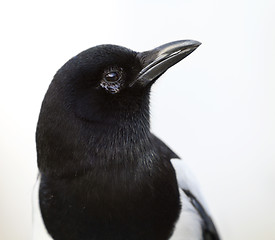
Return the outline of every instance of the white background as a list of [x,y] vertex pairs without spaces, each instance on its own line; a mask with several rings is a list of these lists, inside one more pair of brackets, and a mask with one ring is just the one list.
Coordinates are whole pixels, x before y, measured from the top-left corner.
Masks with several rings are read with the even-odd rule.
[[147,50],[167,42],[182,39],[194,39],[202,42],[201,46],[192,54],[167,72],[152,89],[152,130],[189,163],[201,184],[202,189],[216,224],[223,239],[231,240],[250,239],[275,239],[275,175],[275,69],[275,12],[274,1],[236,0],[186,0],[106,1],[2,1],[0,8],[1,39],[0,52],[0,117],[0,240],[29,240],[31,235],[31,192],[36,176],[35,130],[41,102],[53,75],[67,60],[81,51],[98,44],[107,43],[122,45],[137,51]]

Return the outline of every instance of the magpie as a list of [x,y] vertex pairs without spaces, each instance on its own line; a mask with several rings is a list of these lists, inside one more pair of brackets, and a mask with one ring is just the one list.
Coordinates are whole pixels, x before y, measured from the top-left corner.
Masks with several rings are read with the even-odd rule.
[[34,211],[33,216],[33,240],[195,240],[216,240],[220,239],[195,181],[184,160],[180,159],[169,147],[150,131],[150,122],[149,103],[151,87],[164,72],[194,51],[201,43],[193,40],[181,40],[162,45],[149,51],[137,52],[115,45],[101,45],[85,50],[71,59],[55,74],[42,103],[36,131],[37,158],[39,173],[33,196]]

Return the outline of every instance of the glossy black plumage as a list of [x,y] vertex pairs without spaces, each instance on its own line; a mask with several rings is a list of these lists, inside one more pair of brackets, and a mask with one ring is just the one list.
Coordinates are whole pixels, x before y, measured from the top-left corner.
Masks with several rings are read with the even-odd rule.
[[[42,105],[36,133],[38,164],[41,175],[41,183],[39,192],[40,206],[45,225],[50,235],[57,240],[155,240],[167,240],[172,234],[181,209],[177,180],[170,159],[178,157],[165,144],[150,132],[149,107],[149,98],[151,86],[162,73],[149,81],[142,79],[137,81],[139,74],[144,67],[145,62],[139,54],[128,49],[112,45],[102,45],[87,50],[68,61],[56,74],[47,92]],[[108,81],[112,76],[116,76],[116,82]],[[159,68],[163,71],[162,62]]]

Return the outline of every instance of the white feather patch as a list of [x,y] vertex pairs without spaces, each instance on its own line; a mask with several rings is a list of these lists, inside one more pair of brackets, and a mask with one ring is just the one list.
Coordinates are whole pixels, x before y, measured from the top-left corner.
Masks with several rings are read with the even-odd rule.
[[33,213],[32,219],[33,225],[32,240],[53,240],[53,239],[48,233],[45,227],[42,217],[40,209],[39,200],[39,195],[40,177],[41,179],[40,175],[39,175],[35,184],[32,195],[32,202],[33,210],[32,215]]
[[190,200],[180,188],[180,195],[182,207],[181,212],[173,233],[169,240],[201,240],[202,236],[201,219],[198,213],[191,203]]
[[203,206],[206,211],[208,211],[208,208],[202,195],[199,188],[199,185],[195,177],[190,169],[190,168],[183,159],[171,159],[171,162],[175,170],[178,183],[180,189],[189,190],[197,199]]
[[180,215],[175,227],[173,234],[169,240],[202,240],[202,228],[201,226],[202,220],[199,214],[190,201],[190,198],[186,195],[182,189],[190,191],[203,205],[204,201],[202,197],[198,187],[197,182],[186,163],[181,159],[171,159],[171,162],[175,170],[178,183],[180,190],[179,189],[181,202],[182,207]]

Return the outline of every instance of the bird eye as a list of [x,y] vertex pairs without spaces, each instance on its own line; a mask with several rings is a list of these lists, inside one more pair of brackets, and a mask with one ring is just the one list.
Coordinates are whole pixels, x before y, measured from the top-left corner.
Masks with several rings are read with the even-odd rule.
[[121,76],[121,73],[117,71],[113,71],[108,73],[104,76],[104,77],[106,81],[111,82],[115,82],[119,80],[120,80]]

